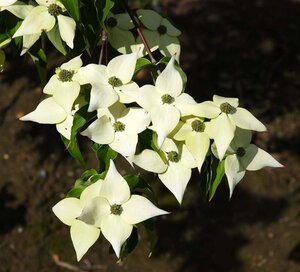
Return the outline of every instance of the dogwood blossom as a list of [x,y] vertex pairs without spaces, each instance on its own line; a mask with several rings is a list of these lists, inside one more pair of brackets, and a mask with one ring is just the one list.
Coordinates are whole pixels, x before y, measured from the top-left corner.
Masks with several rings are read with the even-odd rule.
[[147,199],[145,197],[138,195],[130,195],[130,189],[126,181],[119,173],[115,167],[113,161],[110,161],[109,169],[105,178],[102,183],[99,197],[93,198],[85,208],[80,216],[80,218],[84,221],[90,222],[93,226],[100,227],[101,231],[104,236],[111,244],[117,256],[120,257],[120,252],[122,244],[128,239],[132,231],[134,225],[156,216],[169,213],[158,208]]
[[265,167],[282,167],[282,165],[277,161],[269,154],[255,145],[254,144],[250,144],[252,136],[251,131],[237,128],[235,132],[235,136],[230,144],[225,160],[225,172],[228,182],[230,190],[230,198],[232,194],[235,187],[243,177],[245,174],[246,170],[251,171],[255,171]]
[[[21,52],[23,53],[30,48],[43,32],[48,32],[53,29],[57,21],[58,25],[59,31],[61,37],[63,41],[65,41],[69,48],[73,48],[73,42],[75,34],[76,23],[72,18],[64,15],[62,15],[66,10],[62,3],[57,0],[35,0],[39,5],[32,8],[30,12],[26,17],[16,32],[13,36],[13,38],[21,36],[26,37],[26,48],[23,43],[24,50]],[[32,35],[29,40],[27,35]]]
[[88,250],[96,241],[100,235],[100,229],[92,224],[91,225],[89,221],[85,221],[82,215],[84,209],[94,198],[99,196],[99,193],[103,182],[104,181],[100,180],[85,188],[81,194],[80,199],[72,197],[66,198],[58,202],[52,209],[55,215],[66,225],[70,226],[70,230],[71,238],[74,248],[76,252],[78,262]]
[[101,144],[108,144],[113,149],[124,156],[129,156],[135,154],[136,147],[138,140],[138,134],[146,129],[150,122],[150,116],[143,109],[139,108],[127,108],[121,103],[117,102],[112,106],[108,109],[102,109],[98,110],[98,119],[95,121],[84,131],[81,134],[88,137],[95,142]]
[[80,104],[76,104],[73,110],[70,109],[72,108],[66,109],[64,105],[61,105],[54,97],[50,97],[43,100],[37,107],[34,111],[20,118],[21,121],[31,121],[43,124],[56,124],[56,128],[58,132],[66,138],[70,140],[71,135],[71,131],[75,112],[80,108]]
[[134,101],[124,93],[123,95],[123,91],[130,90],[134,90],[138,89],[138,85],[131,81],[134,73],[137,60],[137,53],[132,53],[115,57],[109,62],[107,66],[103,65],[91,64],[81,68],[78,72],[77,76],[83,84],[92,84],[89,107],[88,111],[92,111],[96,110],[100,108],[106,108],[110,106],[115,103],[119,99],[123,103],[130,103]]
[[172,139],[166,138],[161,148],[164,154],[165,160],[162,159],[155,151],[149,150],[145,150],[140,154],[129,157],[128,159],[130,163],[133,163],[142,168],[146,170],[151,172],[158,173],[158,176],[161,181],[172,193],[176,198],[179,203],[181,203],[187,185],[191,177],[192,171],[191,169],[197,167],[197,163],[185,145],[181,143],[175,143]]
[[[158,47],[160,51],[164,56],[168,56],[170,57],[174,55],[176,56],[176,60],[178,61],[180,56],[180,45],[179,41],[177,37],[181,34],[180,30],[174,27],[168,20],[164,18],[153,10],[144,9],[140,9],[136,12],[139,19],[147,29],[144,29],[143,32],[145,38],[149,44],[151,50],[155,50]],[[138,37],[137,42],[141,41]]]
[[125,93],[133,97],[138,104],[150,113],[152,124],[152,129],[158,133],[158,140],[157,142],[159,148],[167,136],[177,125],[181,116],[189,115],[189,105],[197,104],[191,96],[183,92],[183,81],[179,72],[175,67],[174,61],[176,60],[172,57],[166,67],[156,79],[155,86],[151,85],[145,85],[136,91],[126,92]]
[[125,54],[132,53],[131,46],[135,44],[135,39],[134,35],[129,31],[134,28],[134,25],[130,17],[127,13],[115,14],[115,15],[111,13],[107,16],[106,23],[108,34],[108,40],[112,47],[116,49],[119,53]]
[[63,64],[58,68],[57,67],[54,75],[53,75],[45,86],[43,90],[44,94],[52,95],[59,104],[68,112],[70,112],[74,103],[80,92],[80,85],[84,84],[81,80],[77,75],[82,65],[82,59],[78,56]]
[[0,0],[0,12],[6,10],[10,12],[20,19],[24,19],[29,13],[32,10],[33,6],[29,5],[27,5],[24,3],[20,1],[14,0]]
[[178,141],[184,141],[186,146],[191,154],[192,154],[197,163],[198,170],[201,171],[202,164],[205,160],[208,151],[210,146],[210,139],[207,133],[207,126],[208,122],[204,122],[204,120],[200,118],[196,117],[190,117],[188,118],[184,118],[184,122],[180,121],[178,125],[175,129],[175,133],[173,136],[174,139]]
[[236,127],[239,127],[243,129],[258,131],[265,131],[266,127],[247,110],[238,106],[240,101],[236,98],[223,97],[216,95],[213,96],[213,101],[206,101],[199,104],[193,108],[197,108],[197,116],[213,119],[210,122],[210,130],[209,128],[210,137],[214,139],[216,145],[219,158],[222,159],[229,145],[233,138]]

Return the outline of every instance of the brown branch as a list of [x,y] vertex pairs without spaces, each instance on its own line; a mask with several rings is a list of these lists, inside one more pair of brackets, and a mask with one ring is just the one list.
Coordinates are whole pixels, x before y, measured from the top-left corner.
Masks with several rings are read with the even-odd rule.
[[108,39],[107,32],[104,28],[102,31],[101,39],[102,43],[99,59],[99,64],[102,64],[104,59],[105,64],[106,66],[108,61],[107,58],[107,41]]
[[152,53],[150,49],[149,45],[146,40],[144,35],[143,34],[142,29],[141,29],[139,21],[136,16],[135,16],[130,8],[127,3],[126,0],[122,0],[122,2],[133,23],[138,34],[141,39],[142,43],[143,43],[148,54],[152,63],[154,64],[157,62]]

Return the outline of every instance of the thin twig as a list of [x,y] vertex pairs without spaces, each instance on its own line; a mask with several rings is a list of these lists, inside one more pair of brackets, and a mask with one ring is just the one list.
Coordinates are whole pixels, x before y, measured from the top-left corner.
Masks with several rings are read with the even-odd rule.
[[95,265],[93,266],[89,264],[84,267],[81,267],[75,266],[66,262],[61,261],[58,255],[54,254],[52,257],[52,259],[56,265],[57,265],[71,271],[82,272],[86,272],[96,270],[106,270],[106,266],[99,265]]
[[143,43],[148,54],[152,63],[154,64],[157,62],[153,55],[147,42],[144,36],[138,20],[129,7],[126,1],[127,0],[122,0],[122,2],[133,23],[138,34],[141,39],[142,43]]
[[107,41],[108,39],[107,32],[104,28],[102,31],[101,39],[102,43],[99,59],[99,64],[102,64],[104,59],[105,64],[107,64]]

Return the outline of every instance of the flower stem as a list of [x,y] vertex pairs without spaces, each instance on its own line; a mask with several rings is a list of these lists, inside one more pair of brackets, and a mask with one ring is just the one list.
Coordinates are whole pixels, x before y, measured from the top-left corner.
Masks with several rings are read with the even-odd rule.
[[153,55],[151,51],[148,43],[147,42],[140,26],[139,20],[137,18],[133,13],[131,9],[129,7],[126,1],[127,0],[122,0],[122,2],[133,23],[138,34],[141,39],[142,43],[143,43],[148,54],[152,63],[154,64],[157,62]]
[[104,28],[102,31],[101,39],[102,43],[99,59],[99,64],[102,64],[104,59],[105,64],[106,66],[108,61],[107,58],[107,41],[108,39],[107,32]]

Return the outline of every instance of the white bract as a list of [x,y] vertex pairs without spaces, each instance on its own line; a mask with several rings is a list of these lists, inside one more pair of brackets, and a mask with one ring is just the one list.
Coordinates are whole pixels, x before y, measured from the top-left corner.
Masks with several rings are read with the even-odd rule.
[[100,235],[100,229],[92,224],[88,221],[84,221],[81,217],[83,210],[94,198],[99,196],[100,191],[103,180],[100,180],[85,188],[81,194],[80,199],[72,197],[63,199],[55,205],[52,209],[54,213],[62,222],[70,227],[70,232],[71,238],[74,248],[76,252],[78,262],[88,250],[96,241]]
[[125,54],[132,53],[131,46],[135,44],[135,38],[131,32],[129,31],[134,28],[134,25],[130,17],[127,13],[115,14],[115,15],[111,13],[107,16],[106,23],[108,34],[108,40],[112,47],[116,49],[119,53]]
[[[164,56],[168,56],[170,57],[175,55],[178,62],[180,55],[180,45],[179,41],[177,37],[182,33],[176,28],[166,19],[154,11],[150,10],[141,9],[136,11],[139,19],[147,29],[144,29],[143,32],[146,40],[149,44],[151,51],[156,50],[158,46],[160,51]],[[141,44],[141,41],[138,37],[137,42]]]
[[107,175],[102,183],[99,197],[94,198],[85,208],[80,216],[83,221],[89,222],[94,226],[100,227],[101,231],[104,236],[111,244],[117,256],[120,257],[120,252],[122,244],[128,239],[132,231],[134,225],[156,216],[169,213],[156,207],[150,201],[144,197],[139,195],[130,195],[130,189],[126,181],[119,173],[115,167],[113,161],[110,161],[110,166]]
[[82,101],[78,101],[74,106],[75,100],[79,100],[80,86],[80,79],[76,80],[76,75],[82,64],[80,57],[78,56],[65,63],[56,69],[56,74],[52,76],[42,91],[51,96],[40,103],[34,111],[19,119],[25,121],[32,121],[44,124],[56,124],[56,127],[59,133],[63,135],[65,138],[70,139],[73,122],[74,114],[86,102]]
[[197,117],[191,117],[189,118],[185,118],[184,121],[180,121],[178,125],[175,130],[176,131],[172,138],[178,141],[185,141],[185,145],[193,156],[196,161],[200,173],[202,165],[205,160],[208,151],[210,146],[210,139],[206,131],[208,123],[202,119]]
[[229,145],[233,138],[236,127],[248,130],[261,131],[265,131],[266,127],[247,110],[238,106],[240,101],[236,98],[223,97],[216,95],[213,96],[213,101],[206,101],[201,103],[197,105],[197,116],[199,116],[212,119],[209,128],[210,138],[214,139],[217,148],[218,156],[221,161]]
[[172,139],[166,138],[161,148],[164,154],[165,159],[163,160],[155,151],[149,150],[145,150],[140,154],[129,157],[128,161],[135,164],[140,167],[146,170],[151,172],[158,173],[158,177],[162,182],[172,193],[175,196],[179,203],[181,203],[187,185],[191,177],[192,171],[191,169],[197,167],[197,164],[191,153],[190,153],[185,145],[181,143],[176,144]]
[[151,129],[157,132],[158,138],[157,143],[159,148],[161,146],[164,140],[173,129],[175,128],[179,121],[181,116],[189,115],[189,106],[197,104],[191,96],[183,92],[183,81],[179,71],[175,68],[174,57],[170,59],[168,64],[161,74],[156,78],[155,86],[151,85],[145,85],[136,91],[126,92],[126,94],[131,95],[138,104],[150,113],[151,117],[152,125]]
[[71,131],[75,112],[83,105],[77,104],[74,105],[73,110],[69,109],[66,109],[64,105],[61,105],[59,101],[57,101],[54,97],[50,97],[43,100],[37,107],[34,111],[20,118],[21,121],[31,121],[43,124],[56,124],[56,128],[59,133],[69,140],[71,136]]
[[39,5],[32,8],[32,9],[26,17],[19,28],[14,35],[13,38],[23,36],[25,40],[23,43],[23,50],[21,54],[23,54],[36,42],[43,32],[48,32],[52,30],[57,21],[60,35],[63,41],[65,41],[69,48],[73,48],[73,40],[74,40],[76,24],[74,20],[68,16],[62,15],[66,10],[62,3],[57,0],[35,0]]
[[136,146],[138,142],[138,134],[146,129],[150,122],[150,116],[143,109],[139,108],[127,108],[121,103],[117,102],[107,110],[107,109],[98,110],[98,119],[91,124],[86,130],[81,134],[88,137],[95,142],[101,144],[108,144],[113,149],[124,156],[129,156],[135,154]]
[[109,62],[107,66],[103,65],[91,64],[81,68],[78,72],[77,76],[83,84],[91,84],[92,88],[91,91],[89,107],[88,111],[93,111],[102,108],[106,108],[110,106],[115,103],[119,99],[123,103],[128,103],[133,102],[131,98],[124,94],[123,95],[123,91],[130,90],[134,90],[138,89],[138,85],[131,81],[134,73],[137,60],[137,53],[132,53],[115,57]]
[[76,76],[82,65],[82,61],[79,55],[66,63],[62,64],[59,68],[56,68],[55,74],[51,77],[49,81],[45,86],[43,90],[44,94],[52,95],[55,99],[66,111],[70,113],[73,105],[80,92],[80,85],[83,85],[82,81]]
[[252,135],[251,131],[237,128],[235,132],[235,136],[230,145],[225,159],[225,172],[228,182],[230,190],[230,198],[232,194],[235,187],[245,174],[246,170],[251,171],[255,171],[260,169],[264,167],[282,167],[282,165],[277,161],[269,154],[255,145],[250,143]]
[[32,10],[33,6],[29,5],[25,5],[23,2],[15,0],[0,0],[0,12],[6,10],[10,12],[16,16],[17,17],[23,19],[28,15],[31,10]]

